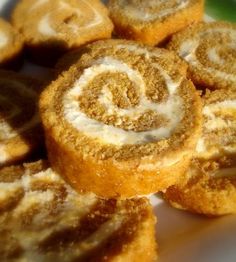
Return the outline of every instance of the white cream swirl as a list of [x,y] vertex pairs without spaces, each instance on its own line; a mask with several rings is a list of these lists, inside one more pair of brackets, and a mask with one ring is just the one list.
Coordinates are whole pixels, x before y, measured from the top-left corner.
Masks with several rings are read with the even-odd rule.
[[[233,100],[226,100],[219,102],[207,105],[203,109],[203,114],[205,118],[203,129],[203,135],[198,142],[196,150],[198,154],[210,157],[216,155],[219,151],[223,150],[229,153],[236,153],[236,141],[233,143],[232,131],[230,134],[227,130],[232,130],[235,135],[236,133],[236,100],[232,99]],[[209,141],[208,138],[204,136],[204,134],[213,133],[211,132],[220,132],[218,136],[223,136],[216,141]],[[228,111],[230,116],[229,118],[224,118]],[[230,141],[230,144],[226,143],[226,141]],[[210,143],[210,150],[208,147]],[[221,141],[221,144],[218,142]]]
[[[181,83],[182,79],[176,81],[172,80],[167,71],[161,67],[158,63],[152,63],[152,67],[158,69],[166,84],[168,95],[167,100],[159,103],[155,103],[146,97],[146,92],[147,86],[143,79],[143,76],[138,71],[133,69],[126,63],[110,56],[105,56],[105,57],[95,60],[91,66],[91,67],[85,69],[83,73],[70,90],[65,94],[63,102],[64,106],[64,114],[67,121],[80,131],[93,138],[97,138],[106,143],[120,146],[128,144],[141,144],[149,142],[154,142],[169,137],[183,118],[183,102],[178,93],[178,89]],[[131,130],[125,130],[121,128],[103,123],[87,116],[86,113],[82,112],[77,98],[81,95],[86,86],[97,76],[108,72],[126,74],[128,78],[133,84],[140,94],[140,99],[138,104],[132,108],[125,109],[113,104],[112,95],[106,85],[102,86],[102,90],[99,99],[100,102],[106,109],[107,114],[114,114],[118,116],[126,116],[133,120],[138,118],[143,113],[149,110],[158,114],[164,115],[168,122],[163,126],[145,131],[138,132]],[[130,45],[118,45],[117,48],[120,49],[124,48],[132,53],[145,55],[146,59],[150,59],[154,57],[158,57],[159,54],[154,52],[150,52],[143,48]],[[122,94],[128,99],[127,94]]]
[[[20,261],[34,261],[36,256],[41,261],[51,261],[51,257],[58,261],[65,261],[65,253],[69,262],[73,261],[88,254],[115,233],[119,229],[123,227],[124,223],[129,217],[122,205],[116,207],[112,213],[100,210],[99,214],[93,212],[94,207],[98,206],[101,201],[93,194],[78,194],[68,185],[54,172],[50,168],[32,175],[30,171],[26,170],[20,178],[10,182],[4,182],[0,181],[0,203],[13,203],[5,213],[0,213],[0,231],[7,233],[12,237],[8,238],[4,235],[5,240],[1,247],[3,251],[8,250],[8,246],[15,247],[14,243],[23,250],[18,254]],[[80,228],[80,223],[87,217],[88,224],[93,216],[107,216],[104,222],[100,224],[89,234],[83,238],[78,239],[78,234],[71,237],[70,242],[64,237],[71,228]],[[52,246],[49,253],[45,243],[50,243],[55,235],[58,235],[59,244]],[[109,201],[103,200],[103,208],[111,205]],[[22,194],[18,193],[22,190]]]
[[8,36],[6,35],[7,34],[2,31],[0,31],[0,49],[5,47],[7,45],[9,40],[8,41]]
[[[89,212],[93,205],[96,204],[97,199],[93,194],[79,195],[56,174],[50,169],[48,169],[32,175],[29,170],[26,170],[22,177],[11,182],[0,182],[0,203],[6,204],[12,198],[15,203],[14,208],[10,208],[8,212],[8,221],[4,221],[4,216],[0,216],[0,218],[6,223],[0,223],[0,230],[4,229],[14,233],[14,239],[18,241],[18,245],[23,248],[22,261],[27,257],[27,260],[33,261],[35,255],[43,260],[47,260],[45,254],[41,254],[40,249],[35,247],[45,239],[49,238],[53,233],[59,230],[63,230],[78,222],[79,219]],[[31,222],[26,225],[24,222],[26,218]],[[23,191],[23,194],[17,194],[19,190]],[[57,209],[52,213],[52,206]],[[70,256],[73,256],[75,252],[71,251]],[[59,250],[55,250],[55,252],[60,252]],[[9,240],[6,244],[10,244]],[[61,261],[60,259],[56,261]]]
[[[58,7],[52,10],[45,14],[44,15],[39,21],[38,26],[38,31],[43,35],[52,37],[55,36],[59,36],[63,35],[63,32],[59,31],[56,26],[52,25],[52,20],[56,17],[57,13],[63,13],[63,11],[69,11],[70,14],[78,19],[84,19],[82,18],[88,14],[84,13],[80,10],[79,5],[76,7],[71,6],[69,3],[63,0],[58,1]],[[81,33],[81,31],[88,30],[91,28],[96,26],[102,23],[103,19],[102,15],[88,2],[90,1],[81,0],[82,4],[85,5],[88,9],[92,11],[93,15],[92,19],[90,21],[90,19],[85,23],[83,25],[79,25],[76,21],[71,21],[66,23],[62,20],[61,23],[66,28],[68,32],[72,31],[74,33]],[[36,9],[43,4],[47,3],[49,0],[46,1],[42,0],[43,1],[38,4],[34,6],[34,10]]]
[[151,21],[156,19],[160,19],[167,16],[171,15],[185,8],[189,5],[190,1],[188,0],[161,0],[157,1],[155,0],[143,1],[138,4],[135,2],[133,3],[129,1],[125,0],[119,0],[118,5],[122,7],[122,11],[128,16],[142,21]]
[[[216,26],[209,29],[203,27],[192,35],[193,34],[189,34],[189,37],[183,38],[184,39],[181,43],[178,50],[179,55],[183,58],[194,68],[201,72],[206,73],[212,77],[213,79],[218,78],[218,81],[230,81],[236,85],[236,69],[235,56],[233,59],[231,53],[236,53],[236,29],[224,27]],[[229,61],[221,54],[222,53],[229,57]],[[209,61],[206,65],[205,61]],[[198,54],[199,51],[202,54]],[[211,24],[209,22],[209,27]]]
[[5,146],[0,144],[0,166],[3,162],[4,164],[8,158],[8,154],[7,154]]

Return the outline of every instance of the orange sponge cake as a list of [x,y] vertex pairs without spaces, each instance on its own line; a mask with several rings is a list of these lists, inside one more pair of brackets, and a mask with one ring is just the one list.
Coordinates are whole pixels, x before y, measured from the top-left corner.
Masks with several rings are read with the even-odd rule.
[[177,185],[171,187],[165,192],[164,196],[173,206],[191,211],[208,215],[220,215],[236,213],[236,96],[235,92],[228,90],[219,90],[212,92],[208,92],[204,97],[204,106],[203,110],[204,120],[203,134],[197,145],[197,151],[185,178]]
[[0,169],[0,231],[1,235],[0,242],[0,260],[9,262],[22,261],[32,262],[37,261],[50,261],[67,262],[79,261],[83,262],[96,261],[108,261],[112,262],[123,261],[144,261],[151,262],[156,261],[155,218],[148,200],[144,198],[125,200],[124,201],[112,199],[106,200],[101,199],[92,194],[79,195],[42,161]]
[[7,22],[0,18],[0,68],[6,68],[13,67],[13,68],[17,66],[23,50],[23,37]]
[[0,166],[8,165],[24,159],[30,155],[36,150],[43,145],[43,131],[40,125],[40,119],[38,113],[38,99],[41,89],[42,83],[37,80],[33,79],[8,71],[0,71]]
[[190,24],[202,20],[204,5],[204,0],[130,0],[109,0],[109,9],[111,18],[114,23],[116,33],[120,36],[129,39],[137,40],[150,45],[155,45],[170,37],[174,33],[182,29]]
[[195,85],[201,88],[207,88],[212,90],[217,89],[236,89],[236,55],[235,51],[236,33],[236,24],[224,22],[212,22],[210,23],[198,23],[174,35],[168,46],[169,49],[174,51],[189,64],[188,75]]
[[163,49],[156,49],[130,41],[120,40],[105,40],[90,45],[77,63],[64,73],[43,92],[40,101],[40,110],[45,132],[49,158],[53,168],[59,173],[64,175],[68,182],[72,184],[78,191],[91,191],[103,197],[128,197],[152,193],[164,189],[174,183],[184,173],[187,168],[201,130],[201,101],[192,83],[186,79],[186,65],[173,53]]
[[44,64],[53,64],[56,58],[64,52],[74,48],[76,48],[86,43],[99,39],[110,38],[113,26],[108,16],[108,12],[105,6],[98,0],[41,0],[37,1],[33,0],[21,0],[17,5],[12,16],[12,21],[15,26],[23,35],[29,52],[35,60]]

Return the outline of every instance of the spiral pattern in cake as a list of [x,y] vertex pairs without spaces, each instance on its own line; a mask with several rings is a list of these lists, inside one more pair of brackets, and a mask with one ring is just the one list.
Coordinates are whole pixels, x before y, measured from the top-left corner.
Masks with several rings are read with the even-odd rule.
[[184,208],[194,212],[210,215],[224,215],[236,212],[236,124],[236,95],[234,91],[230,90],[217,90],[213,92],[207,91],[203,98],[204,103],[203,112],[204,120],[203,129],[203,133],[197,144],[196,152],[188,171],[184,180],[177,185],[169,188],[165,194],[165,198],[175,206]]
[[210,23],[200,23],[192,26],[173,36],[172,40],[169,44],[169,49],[176,51],[189,65],[189,74],[194,83],[200,87],[206,87],[212,89],[217,89],[226,88],[235,89],[236,79],[236,47],[235,43],[236,39],[236,25],[225,22],[212,22]]
[[[160,166],[170,167],[178,163],[191,151],[191,147],[195,144],[201,120],[200,113],[200,102],[192,83],[185,78],[186,66],[179,58],[172,53],[163,49],[154,49],[131,42],[119,40],[112,40],[99,42],[86,48],[88,52],[83,55],[77,64],[73,67],[45,91],[42,97],[41,109],[43,121],[46,129],[51,128],[49,135],[54,137],[60,133],[60,127],[56,127],[55,132],[51,127],[58,118],[69,133],[64,135],[70,137],[82,146],[81,150],[100,160],[114,159],[114,164],[124,161],[134,162],[140,172],[152,170],[155,174]],[[50,103],[49,95],[53,99]]]
[[203,13],[204,0],[160,0],[162,1],[148,0],[110,0],[108,4],[112,21],[114,22],[116,33],[121,36],[128,39],[138,40],[146,44],[155,45],[164,40],[174,33],[177,32],[190,24],[201,20]]
[[205,96],[205,105],[203,109],[204,123],[202,136],[197,145],[197,157],[202,158],[208,159],[213,158],[225,153],[232,154],[236,154],[236,95],[234,95],[234,92],[226,91],[222,92],[216,92],[212,94],[207,93]]
[[37,103],[41,83],[35,80],[18,75],[18,74],[6,71],[0,71],[0,165],[4,165],[15,162],[26,157],[28,155],[39,145],[43,137],[40,125],[40,119],[39,119]]
[[62,44],[68,47],[66,48],[77,47],[87,42],[101,38],[105,38],[111,36],[112,24],[109,19],[105,6],[97,0],[88,1],[86,0],[78,0],[80,1],[72,0],[68,1],[62,0],[41,0],[37,1],[33,0],[21,0],[15,8],[13,15],[13,24],[22,32],[26,39],[28,45],[38,44],[48,40],[49,39],[58,41],[58,44],[55,43],[55,47]]
[[[35,261],[35,257],[40,261],[102,261],[106,259],[114,262],[118,258],[125,260],[126,256],[134,260],[139,256],[146,261],[153,261],[156,256],[156,245],[154,237],[154,228],[155,220],[148,200],[144,198],[121,201],[110,199],[106,200],[100,199],[93,194],[79,195],[66,183],[43,161],[33,163],[8,167],[0,170],[0,230],[1,234],[0,245],[0,255],[1,261]],[[133,245],[139,248],[133,251]],[[149,239],[144,243],[142,238]]]

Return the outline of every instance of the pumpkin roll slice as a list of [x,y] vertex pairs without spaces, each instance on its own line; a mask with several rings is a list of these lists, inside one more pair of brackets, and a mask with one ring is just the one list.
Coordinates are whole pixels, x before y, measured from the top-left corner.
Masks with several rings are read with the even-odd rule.
[[37,149],[39,148],[43,140],[43,131],[40,125],[40,121],[38,111],[38,101],[39,91],[42,84],[38,81],[9,71],[0,71],[0,166],[11,164],[24,159],[29,156]]
[[201,20],[203,16],[204,0],[140,0],[109,0],[109,4],[110,16],[115,26],[115,30],[118,35],[128,39],[136,40],[151,45],[155,45],[169,38],[174,33],[184,28],[190,24]]
[[199,140],[196,149],[196,153],[185,178],[177,185],[170,187],[166,192],[164,196],[173,206],[194,212],[209,215],[223,215],[232,213],[236,213],[236,93],[231,91],[218,90],[211,93],[207,92],[203,99],[204,103],[203,113],[204,117],[203,135]]
[[23,38],[9,23],[4,20],[0,18],[0,68],[9,68],[9,67],[13,68],[17,67],[22,54],[23,48]]
[[61,262],[88,261],[156,261],[155,220],[149,200],[142,198],[126,200],[101,199],[90,193],[83,195],[78,194],[58,175],[52,171],[44,160],[23,165],[7,167],[0,169],[0,186],[1,190],[0,201],[0,230],[1,234],[0,245],[0,261],[25,261],[34,262],[36,257],[38,261],[56,261]]
[[210,23],[200,23],[192,26],[174,35],[168,46],[168,48],[178,53],[189,65],[189,76],[196,86],[203,87],[213,90],[216,89],[236,89],[236,24],[233,24],[225,22],[212,22]]
[[34,60],[40,63],[52,65],[59,56],[70,49],[76,48],[89,42],[100,39],[110,38],[113,29],[113,25],[108,16],[108,12],[105,6],[98,0],[41,0],[37,1],[33,0],[20,0],[12,14],[12,21],[16,28],[23,34],[29,53]]
[[192,83],[186,79],[186,65],[173,53],[166,50],[153,48],[130,41],[120,40],[107,40],[91,44],[75,65],[65,72],[43,92],[40,101],[40,107],[41,115],[46,134],[46,140],[49,158],[54,169],[65,177],[79,192],[91,191],[102,197],[130,197],[148,194],[164,189],[173,184],[186,170],[200,134],[201,124],[201,103],[200,98]]

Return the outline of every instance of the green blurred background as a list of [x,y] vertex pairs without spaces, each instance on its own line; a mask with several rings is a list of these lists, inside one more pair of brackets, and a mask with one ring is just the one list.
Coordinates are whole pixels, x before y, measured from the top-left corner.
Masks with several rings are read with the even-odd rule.
[[225,20],[233,22],[236,22],[236,0],[206,0],[206,13],[210,16],[218,20]]

